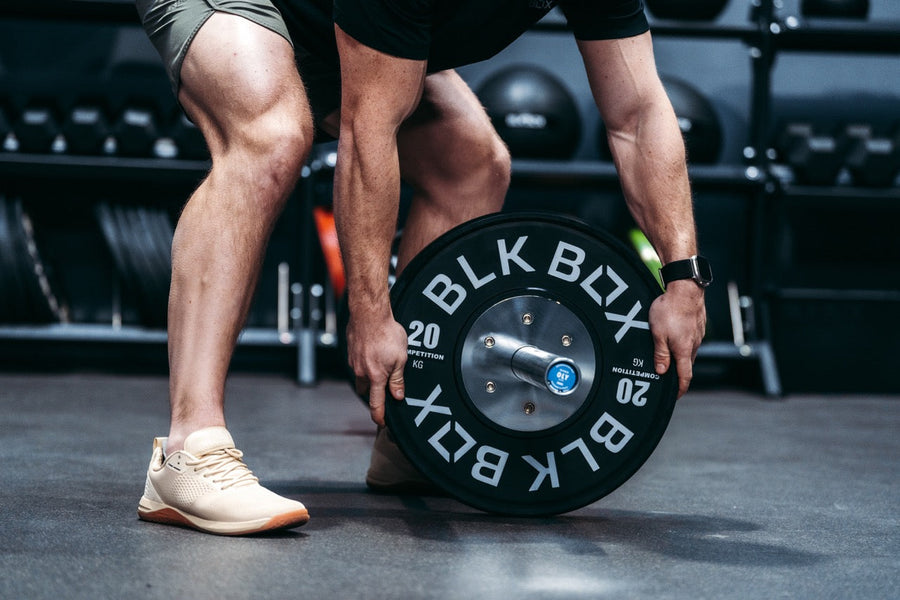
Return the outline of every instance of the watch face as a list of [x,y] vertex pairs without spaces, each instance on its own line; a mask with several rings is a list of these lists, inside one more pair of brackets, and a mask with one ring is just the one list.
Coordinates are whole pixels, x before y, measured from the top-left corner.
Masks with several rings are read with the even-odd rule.
[[712,282],[713,278],[711,267],[710,263],[705,259],[701,257],[697,257],[695,261],[697,278],[694,279],[700,284],[704,286],[708,285]]

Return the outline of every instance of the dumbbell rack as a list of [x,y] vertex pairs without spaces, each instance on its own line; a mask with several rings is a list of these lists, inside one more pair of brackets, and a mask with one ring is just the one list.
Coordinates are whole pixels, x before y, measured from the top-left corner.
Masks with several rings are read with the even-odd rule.
[[[769,110],[774,89],[769,77],[777,55],[792,52],[807,52],[899,57],[900,53],[900,22],[890,23],[820,19],[804,21],[794,16],[776,16],[776,10],[781,4],[776,0],[761,0],[759,18],[770,24],[763,32],[766,51],[760,60],[760,70],[766,72],[759,94],[761,104]],[[766,223],[772,224],[774,230],[790,206],[833,207],[867,206],[871,208],[897,206],[900,201],[900,187],[866,187],[839,182],[833,185],[813,185],[795,181],[789,172],[771,161],[777,153],[764,143],[770,128],[760,129],[756,147],[765,154],[765,166],[769,183],[766,188],[765,203]],[[885,282],[882,271],[869,278],[868,273],[858,272],[851,274],[852,286],[824,286],[794,281],[785,285],[773,274],[761,282],[768,310],[774,310],[773,303],[810,302],[843,312],[853,303],[861,303],[869,309],[885,310],[886,305],[900,307],[900,269]],[[893,361],[886,357],[878,359],[877,364],[864,364],[858,361],[852,366],[842,363],[828,362],[823,372],[831,368],[852,371],[856,369],[893,370]],[[773,235],[761,239],[762,247],[774,247],[777,237]],[[889,328],[882,334],[893,339],[897,333]],[[840,383],[833,382],[822,387],[827,391]],[[880,342],[868,339],[865,344],[874,346]],[[850,390],[866,391],[851,383]],[[763,124],[771,124],[772,119],[767,116]]]

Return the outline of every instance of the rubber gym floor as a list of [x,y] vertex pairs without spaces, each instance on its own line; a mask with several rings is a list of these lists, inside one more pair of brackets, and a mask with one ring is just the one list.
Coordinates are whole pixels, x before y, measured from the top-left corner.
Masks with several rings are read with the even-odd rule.
[[620,488],[592,505],[561,517],[534,519],[490,516],[445,497],[386,496],[368,493],[363,482],[374,432],[367,413],[342,381],[324,381],[314,388],[302,388],[280,375],[236,374],[229,380],[228,425],[251,467],[272,489],[308,504],[312,521],[296,531],[245,538],[225,538],[139,521],[136,516],[153,435],[164,435],[167,424],[166,378],[155,375],[47,374],[4,373],[0,379],[0,598],[9,600],[55,598],[482,598],[767,598],[852,599],[897,598],[900,587],[900,397],[790,396],[774,402],[751,390],[692,391],[680,401],[665,437],[644,467]]

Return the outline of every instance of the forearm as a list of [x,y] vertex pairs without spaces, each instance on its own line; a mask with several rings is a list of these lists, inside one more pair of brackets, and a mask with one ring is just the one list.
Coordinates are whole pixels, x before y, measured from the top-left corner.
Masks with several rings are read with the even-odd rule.
[[697,254],[697,244],[691,193],[685,159],[684,144],[673,113],[667,105],[657,108],[648,107],[639,117],[632,133],[612,132],[610,142],[628,208],[638,225],[650,240],[660,257],[663,264]]
[[664,262],[686,258],[696,253],[697,248],[690,189],[685,161],[684,145],[674,112],[656,71],[651,36],[646,34],[620,40],[578,41],[593,94],[607,129],[610,145],[628,206],[637,223],[646,234]]
[[346,275],[349,306],[352,314],[376,315],[384,317],[390,314],[388,290],[388,272],[391,242],[395,232],[400,190],[400,178],[395,135],[364,135],[356,129],[353,123],[342,125],[335,178],[334,201],[337,228]]

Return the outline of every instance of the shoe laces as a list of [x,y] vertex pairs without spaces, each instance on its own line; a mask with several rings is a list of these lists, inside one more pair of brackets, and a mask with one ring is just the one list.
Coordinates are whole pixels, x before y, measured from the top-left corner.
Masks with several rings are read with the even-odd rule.
[[259,480],[242,460],[243,453],[235,448],[226,448],[209,453],[194,461],[187,461],[187,465],[196,468],[197,472],[210,479],[214,484],[221,484],[222,489],[254,484]]

